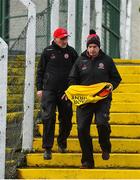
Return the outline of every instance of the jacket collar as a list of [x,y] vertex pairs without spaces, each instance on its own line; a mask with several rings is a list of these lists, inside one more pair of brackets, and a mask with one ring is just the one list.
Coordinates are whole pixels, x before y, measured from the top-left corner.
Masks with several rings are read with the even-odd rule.
[[65,51],[67,49],[68,45],[67,46],[66,48],[62,48],[55,43],[53,39],[52,44],[52,46],[56,49],[63,51]]

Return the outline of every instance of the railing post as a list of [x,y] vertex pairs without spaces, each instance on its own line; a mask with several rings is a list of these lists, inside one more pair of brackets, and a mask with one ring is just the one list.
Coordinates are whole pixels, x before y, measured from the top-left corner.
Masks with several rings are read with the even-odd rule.
[[7,75],[8,57],[8,47],[7,45],[1,37],[0,40],[0,179],[4,179],[5,175],[5,161],[6,143],[6,125],[7,117],[6,119],[7,113]]
[[30,151],[32,150],[33,136],[33,124],[34,110],[34,87],[35,69],[35,47],[36,27],[36,8],[34,3],[30,0],[20,0],[26,7],[28,10],[28,23],[26,35],[26,65],[25,76],[24,95],[24,114],[22,128],[23,133],[22,146],[22,151]]
[[95,4],[96,18],[96,30],[98,35],[99,35],[101,41],[102,37],[102,6],[103,0],[95,0]]
[[59,0],[53,0],[53,2],[51,10],[51,41],[53,38],[53,33],[55,29],[59,27],[59,2],[60,4]]
[[125,59],[130,59],[131,57],[131,22],[132,18],[131,20],[132,14],[132,0],[128,0],[127,3],[127,7],[126,12],[127,10],[126,15],[127,13],[126,17],[126,21],[125,36]]
[[125,33],[126,29],[126,8],[127,6],[126,5],[127,1],[125,0],[121,0],[120,5],[120,37],[121,35],[120,44],[120,58],[123,59],[125,58],[125,43],[126,31]]
[[75,23],[76,19],[76,1],[74,0],[71,2],[71,0],[68,0],[68,15],[67,26],[68,32],[70,35],[69,44],[75,48],[75,37],[76,29],[75,31],[76,27],[76,21]]
[[82,40],[81,45],[82,47],[81,48],[83,52],[86,48],[86,43],[87,37],[89,33],[90,25],[90,1],[88,0],[84,0],[83,3],[83,14],[82,29]]

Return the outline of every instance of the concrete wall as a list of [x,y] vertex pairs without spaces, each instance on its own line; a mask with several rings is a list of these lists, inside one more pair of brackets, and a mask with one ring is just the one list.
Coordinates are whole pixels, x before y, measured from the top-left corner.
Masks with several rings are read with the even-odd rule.
[[[18,18],[10,19],[10,38],[16,38],[22,30],[25,25],[27,21],[27,17],[20,17],[22,18]],[[27,15],[27,12],[24,6],[19,0],[10,0],[10,16],[14,16]],[[65,0],[60,0],[60,20],[59,25],[62,26],[67,27],[67,1]],[[43,10],[47,7],[47,0],[34,0],[32,1],[36,4],[37,12],[37,13],[42,11]]]
[[140,10],[139,12],[140,6],[140,0],[132,0],[132,14],[131,29],[131,43],[132,41],[131,46],[131,57],[129,58],[136,59],[140,59]]
[[[15,41],[15,40],[20,34],[25,26],[27,22],[27,11],[22,3],[18,0],[10,0],[10,15],[11,17],[14,16],[26,15],[26,17],[19,17],[10,19],[9,27],[10,31],[9,34],[9,38],[14,40],[10,40],[10,48]],[[37,33],[36,31],[37,36],[36,47],[37,52],[42,52],[42,50],[47,44],[47,29],[48,23],[47,25],[48,18],[47,14],[45,14],[39,18],[37,18],[37,24],[36,22],[37,28]],[[60,13],[59,26],[67,27],[67,13],[68,9],[67,4],[68,4],[66,0],[60,0],[60,6],[59,11]],[[42,12],[46,7],[47,9],[48,0],[32,0],[36,5],[37,13]],[[25,48],[25,40],[20,40],[19,44],[15,45],[15,49],[22,49],[23,52]],[[44,37],[39,37],[42,36]],[[20,47],[17,47],[18,46]],[[21,47],[22,46],[24,47]]]
[[[13,38],[17,38],[18,34],[19,35],[26,23],[27,17],[24,17],[20,18],[14,18],[10,19],[9,24],[9,31],[10,29],[9,34],[10,36],[9,37],[13,39]],[[18,1],[20,0],[10,0],[10,17],[14,16],[27,15],[27,12],[23,5]]]
[[[21,17],[19,18],[14,18],[10,19],[9,24],[9,38],[12,39],[14,39],[18,37],[25,26],[27,22],[27,17]],[[11,17],[14,16],[27,15],[27,11],[24,5],[18,0],[10,0],[10,15]],[[43,10],[47,7],[47,0],[34,0],[32,1],[36,4],[37,12],[37,13],[42,11]],[[15,41],[13,40],[10,44],[11,44]]]

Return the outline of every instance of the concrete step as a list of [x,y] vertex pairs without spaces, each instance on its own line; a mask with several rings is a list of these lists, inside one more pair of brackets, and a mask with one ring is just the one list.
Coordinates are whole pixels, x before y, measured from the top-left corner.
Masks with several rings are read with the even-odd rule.
[[[118,88],[113,91],[113,93],[140,93],[140,84],[136,83],[137,84],[120,84]],[[8,94],[14,95],[17,94],[21,94],[19,95],[23,94],[23,90],[24,90],[23,84],[21,85],[17,85],[13,84],[15,85],[9,85],[8,88]],[[36,91],[36,88],[35,89]]]
[[117,65],[117,68],[120,74],[140,74],[140,65],[132,65],[134,66],[130,65]]
[[[140,113],[111,113],[110,116],[110,124],[119,124],[117,125],[121,124],[136,125],[140,125],[140,120],[139,122],[140,117]],[[23,112],[10,112],[12,113],[7,113],[7,120],[9,123],[12,122],[16,121],[20,121],[23,115]],[[75,125],[76,122],[76,117],[75,113],[74,113],[72,121]],[[38,110],[34,110],[34,118],[36,118],[39,111]],[[56,120],[57,124],[59,122],[58,119],[58,113],[55,114],[57,114],[57,120],[56,118],[57,122]],[[94,121],[94,118],[93,119]]]
[[8,96],[11,95],[15,96],[14,95],[16,96],[17,95],[23,96],[24,90],[24,86],[22,85],[14,85],[16,84],[12,85],[13,84],[9,85],[8,86],[7,92]]
[[120,83],[127,83],[125,84],[130,83],[140,83],[140,74],[130,74],[132,75],[128,74],[123,74],[121,75],[122,79],[122,82]]
[[[112,147],[112,152],[115,153],[140,153],[140,140],[138,139],[134,139],[118,138],[113,138],[111,139]],[[81,152],[81,150],[78,139],[76,138],[69,138],[68,141],[68,148],[69,152]],[[33,145],[33,149],[37,152],[41,152],[43,151],[42,146],[42,139],[41,137],[39,138],[34,138]],[[94,152],[101,152],[100,146],[97,138],[93,138],[93,142]],[[54,148],[53,146],[53,151],[56,152],[58,151],[57,139],[55,137]]]
[[23,111],[23,104],[18,104],[14,103],[16,104],[8,104],[7,106],[7,110],[8,114],[10,112],[18,112]]
[[[130,103],[135,102],[139,102],[140,100],[140,93],[113,93],[113,102],[124,102],[122,103],[127,102],[132,102]],[[8,104],[11,103],[9,104],[15,103],[19,104],[23,102],[23,95],[18,94],[10,95],[9,93],[8,98]],[[35,97],[35,102],[39,102],[40,101],[38,97],[36,95]]]
[[138,59],[134,60],[134,59],[129,60],[123,59],[113,59],[116,64],[123,65],[139,65],[140,64],[140,60]]
[[[117,68],[120,74],[140,74],[140,65],[129,66],[127,65],[117,65]],[[9,67],[8,69],[8,73],[9,75],[13,75],[17,76],[15,75],[23,76],[25,73],[25,68],[23,67]],[[37,65],[35,69],[36,71],[37,69]]]
[[[135,101],[135,103],[131,103],[127,102],[128,103],[121,102],[123,103],[119,102],[112,102],[112,103],[111,107],[110,112],[120,113],[129,112],[140,112],[140,103],[136,103]],[[76,107],[74,105],[73,107],[73,111],[76,111]]]
[[9,75],[16,76],[24,76],[25,74],[25,67],[15,67],[17,68],[13,67],[8,67],[8,75],[11,76]]
[[[10,112],[12,113],[7,113],[7,121],[8,123],[12,123],[17,122],[22,120],[23,116],[23,112]],[[36,119],[38,112],[39,111],[34,111],[34,119]]]
[[[111,109],[110,112],[117,113],[140,113],[140,103],[112,103]],[[23,107],[23,104],[8,104],[8,108],[7,111],[10,112],[17,112],[22,111]],[[38,103],[36,103],[34,107],[35,110],[40,109],[40,104]],[[73,111],[76,111],[76,107],[74,105],[73,107]]]
[[14,60],[9,60],[8,63],[8,68],[25,68],[25,61],[13,59]]
[[129,83],[131,84],[120,84],[117,89],[114,90],[113,93],[140,93],[140,89],[138,88],[140,88],[140,84],[139,83],[133,84]]
[[6,166],[11,166],[15,164],[16,163],[15,160],[7,160],[6,162]]
[[6,161],[8,161],[8,163],[11,159],[11,154],[13,150],[13,148],[7,147],[6,148],[6,154],[5,158],[6,156]]
[[23,95],[19,94],[9,94],[7,97],[7,103],[10,104],[16,103],[17,104],[23,103]]
[[[13,103],[15,104],[8,104],[7,107],[7,111],[8,113],[13,112],[18,112],[23,111],[23,104],[19,104]],[[34,106],[35,110],[39,109],[40,108],[40,104],[35,104]]]
[[[63,154],[58,153],[54,153],[52,157],[52,160],[46,161],[48,160],[44,160],[43,155],[43,153],[36,153],[34,154],[27,154],[26,158],[28,167],[63,167],[79,167],[81,164],[81,153],[67,153]],[[140,154],[119,154],[113,153],[110,155],[110,159],[108,161],[104,161],[99,153],[94,153],[95,167],[96,168],[140,168]]]
[[12,113],[7,113],[7,122],[10,123],[14,122],[15,121],[20,121],[22,119],[23,113],[24,112],[10,112]]
[[108,168],[102,169],[84,169],[62,168],[31,168],[25,169],[18,169],[18,178],[21,179],[139,179],[140,175],[140,169],[106,169]]
[[[122,84],[127,84],[131,83],[135,84],[136,83],[140,83],[140,74],[131,74],[133,75],[127,74],[123,74],[121,75],[122,79],[122,83],[121,81]],[[8,76],[8,85],[15,84],[15,85],[19,85],[23,84],[24,80],[24,76]]]
[[[140,138],[140,125],[115,125],[111,125],[111,137],[115,137],[120,138],[118,137],[129,138]],[[98,136],[96,125],[94,125],[92,124],[90,129],[91,135],[91,136],[96,137]],[[74,124],[73,125],[70,136],[72,137],[76,137],[78,136],[77,133],[77,126],[78,125]],[[43,124],[39,124],[37,125],[39,133],[42,137],[43,133]],[[55,136],[58,136],[59,134],[59,124],[56,124],[55,131]]]
[[135,102],[139,102],[140,100],[140,93],[118,93],[114,92],[112,98],[113,98],[113,102],[119,102],[126,103],[124,102],[128,103],[126,102],[132,102],[130,103]]
[[22,76],[8,76],[8,85],[14,86],[17,85],[23,85],[24,83],[24,77]]
[[[110,113],[110,124],[116,124],[118,125],[127,124],[135,125],[138,124],[136,125],[140,124],[140,120],[139,122],[140,117],[140,113]],[[76,123],[76,114],[74,111],[73,116],[72,122],[75,123]],[[57,117],[56,121],[57,123],[59,122],[58,119],[58,113],[56,113]],[[93,124],[94,122],[94,116],[93,118]]]
[[[140,60],[138,59],[131,59],[127,60],[125,59],[115,58],[113,59],[116,64],[129,65],[139,65],[140,64]],[[19,61],[17,62],[21,61],[21,62],[25,61],[25,56],[23,55],[10,55],[8,58],[9,62],[16,62]],[[38,61],[40,58],[41,57],[37,55],[36,58],[36,62],[38,62]]]

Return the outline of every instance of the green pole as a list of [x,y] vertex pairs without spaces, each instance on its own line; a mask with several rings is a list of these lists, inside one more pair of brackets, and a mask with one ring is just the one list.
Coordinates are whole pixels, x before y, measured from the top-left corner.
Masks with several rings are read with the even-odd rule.
[[[107,31],[104,27],[104,48],[106,54],[107,51]],[[107,22],[107,17],[106,19],[107,15],[106,4],[106,0],[105,2],[104,0],[103,5],[105,18],[105,22],[104,22],[106,26]]]
[[[51,36],[51,32],[50,32],[51,30],[50,30],[50,22],[52,21],[50,20],[51,19],[50,14],[51,14],[51,8],[50,9],[51,5],[50,4],[51,3],[50,0],[47,0],[47,8],[48,8],[46,16],[47,16],[47,22],[46,22],[46,26],[48,26],[46,27],[47,32],[46,32],[46,40],[47,40],[47,45],[49,45],[50,44],[50,36]],[[49,8],[48,7],[49,7]]]
[[81,53],[81,40],[82,36],[81,38],[82,30],[82,20],[83,6],[83,0],[77,0],[76,3],[76,49],[78,53]]
[[2,38],[5,39],[5,0],[2,0]]
[[0,35],[2,38],[2,0],[0,0]]

